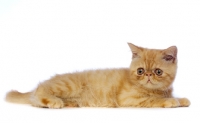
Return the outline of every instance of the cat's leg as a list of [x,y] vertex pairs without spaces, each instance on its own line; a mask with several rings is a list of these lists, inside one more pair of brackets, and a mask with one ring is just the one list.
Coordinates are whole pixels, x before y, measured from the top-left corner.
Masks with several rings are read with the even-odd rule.
[[190,101],[188,99],[184,98],[150,98],[148,99],[144,102],[144,106],[145,105],[148,107],[163,107],[168,108],[183,107],[188,107],[190,105]]
[[158,107],[171,108],[175,108],[180,106],[180,101],[179,103],[178,99],[174,98],[150,98],[146,100],[143,104],[147,107]]
[[75,101],[71,101],[71,99],[63,99],[64,105],[67,107],[79,107],[78,103]]
[[181,107],[179,106],[186,107],[190,105],[190,104],[189,100],[185,98],[156,98],[149,97],[145,98],[140,98],[134,99],[136,98],[130,98],[126,100],[121,101],[120,104],[123,108],[124,106],[127,107],[149,107],[147,108],[154,107],[159,107],[170,108]]
[[163,107],[168,108],[183,107],[188,107],[190,105],[190,101],[188,99],[184,98],[148,98],[143,102],[138,103],[142,106],[149,107]]

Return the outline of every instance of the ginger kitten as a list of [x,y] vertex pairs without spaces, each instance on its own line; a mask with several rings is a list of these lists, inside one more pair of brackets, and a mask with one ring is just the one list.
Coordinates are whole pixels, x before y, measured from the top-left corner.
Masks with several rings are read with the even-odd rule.
[[61,75],[57,75],[50,79],[40,83],[36,89],[30,92],[25,93],[21,93],[17,91],[12,91],[7,93],[6,98],[7,101],[15,103],[26,103],[38,107],[57,108],[61,108],[65,106],[82,107],[149,107],[164,107],[168,108],[175,107],[187,107],[190,105],[190,101],[186,98],[176,98],[172,96],[172,84],[175,78],[177,67],[177,46],[172,46],[164,50],[150,49],[144,48],[136,46],[128,42],[128,44],[132,52],[132,60],[130,68],[111,69],[97,70],[93,70],[73,73],[69,73]]

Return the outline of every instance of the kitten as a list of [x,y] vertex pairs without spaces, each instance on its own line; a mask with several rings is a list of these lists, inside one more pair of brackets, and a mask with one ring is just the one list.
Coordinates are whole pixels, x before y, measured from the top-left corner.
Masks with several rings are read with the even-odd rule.
[[17,103],[26,103],[38,107],[57,108],[61,108],[65,106],[82,107],[149,107],[164,107],[168,108],[175,107],[187,107],[190,105],[190,101],[186,98],[174,98],[172,95],[172,84],[175,78],[177,67],[177,46],[172,46],[164,50],[150,49],[144,48],[136,46],[128,42],[128,44],[132,52],[132,60],[130,68],[113,69],[95,70],[86,71],[73,73],[69,73],[61,75],[57,75],[50,79],[39,84],[37,88],[30,92],[25,93],[21,93],[17,91],[12,91],[6,94],[6,101]]

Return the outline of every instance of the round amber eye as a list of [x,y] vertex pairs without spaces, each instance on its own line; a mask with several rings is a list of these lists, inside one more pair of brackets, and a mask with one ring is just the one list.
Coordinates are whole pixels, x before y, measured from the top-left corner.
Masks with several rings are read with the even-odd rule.
[[161,76],[163,73],[164,72],[160,69],[155,69],[155,71],[154,71],[156,75]]
[[137,74],[140,75],[142,75],[144,72],[145,71],[144,68],[138,68],[137,70]]

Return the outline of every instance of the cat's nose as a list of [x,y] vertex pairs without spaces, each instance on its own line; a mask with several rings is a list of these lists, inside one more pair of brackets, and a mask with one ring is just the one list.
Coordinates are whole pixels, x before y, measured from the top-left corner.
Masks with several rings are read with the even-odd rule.
[[144,75],[148,76],[152,76],[152,73],[147,73]]

